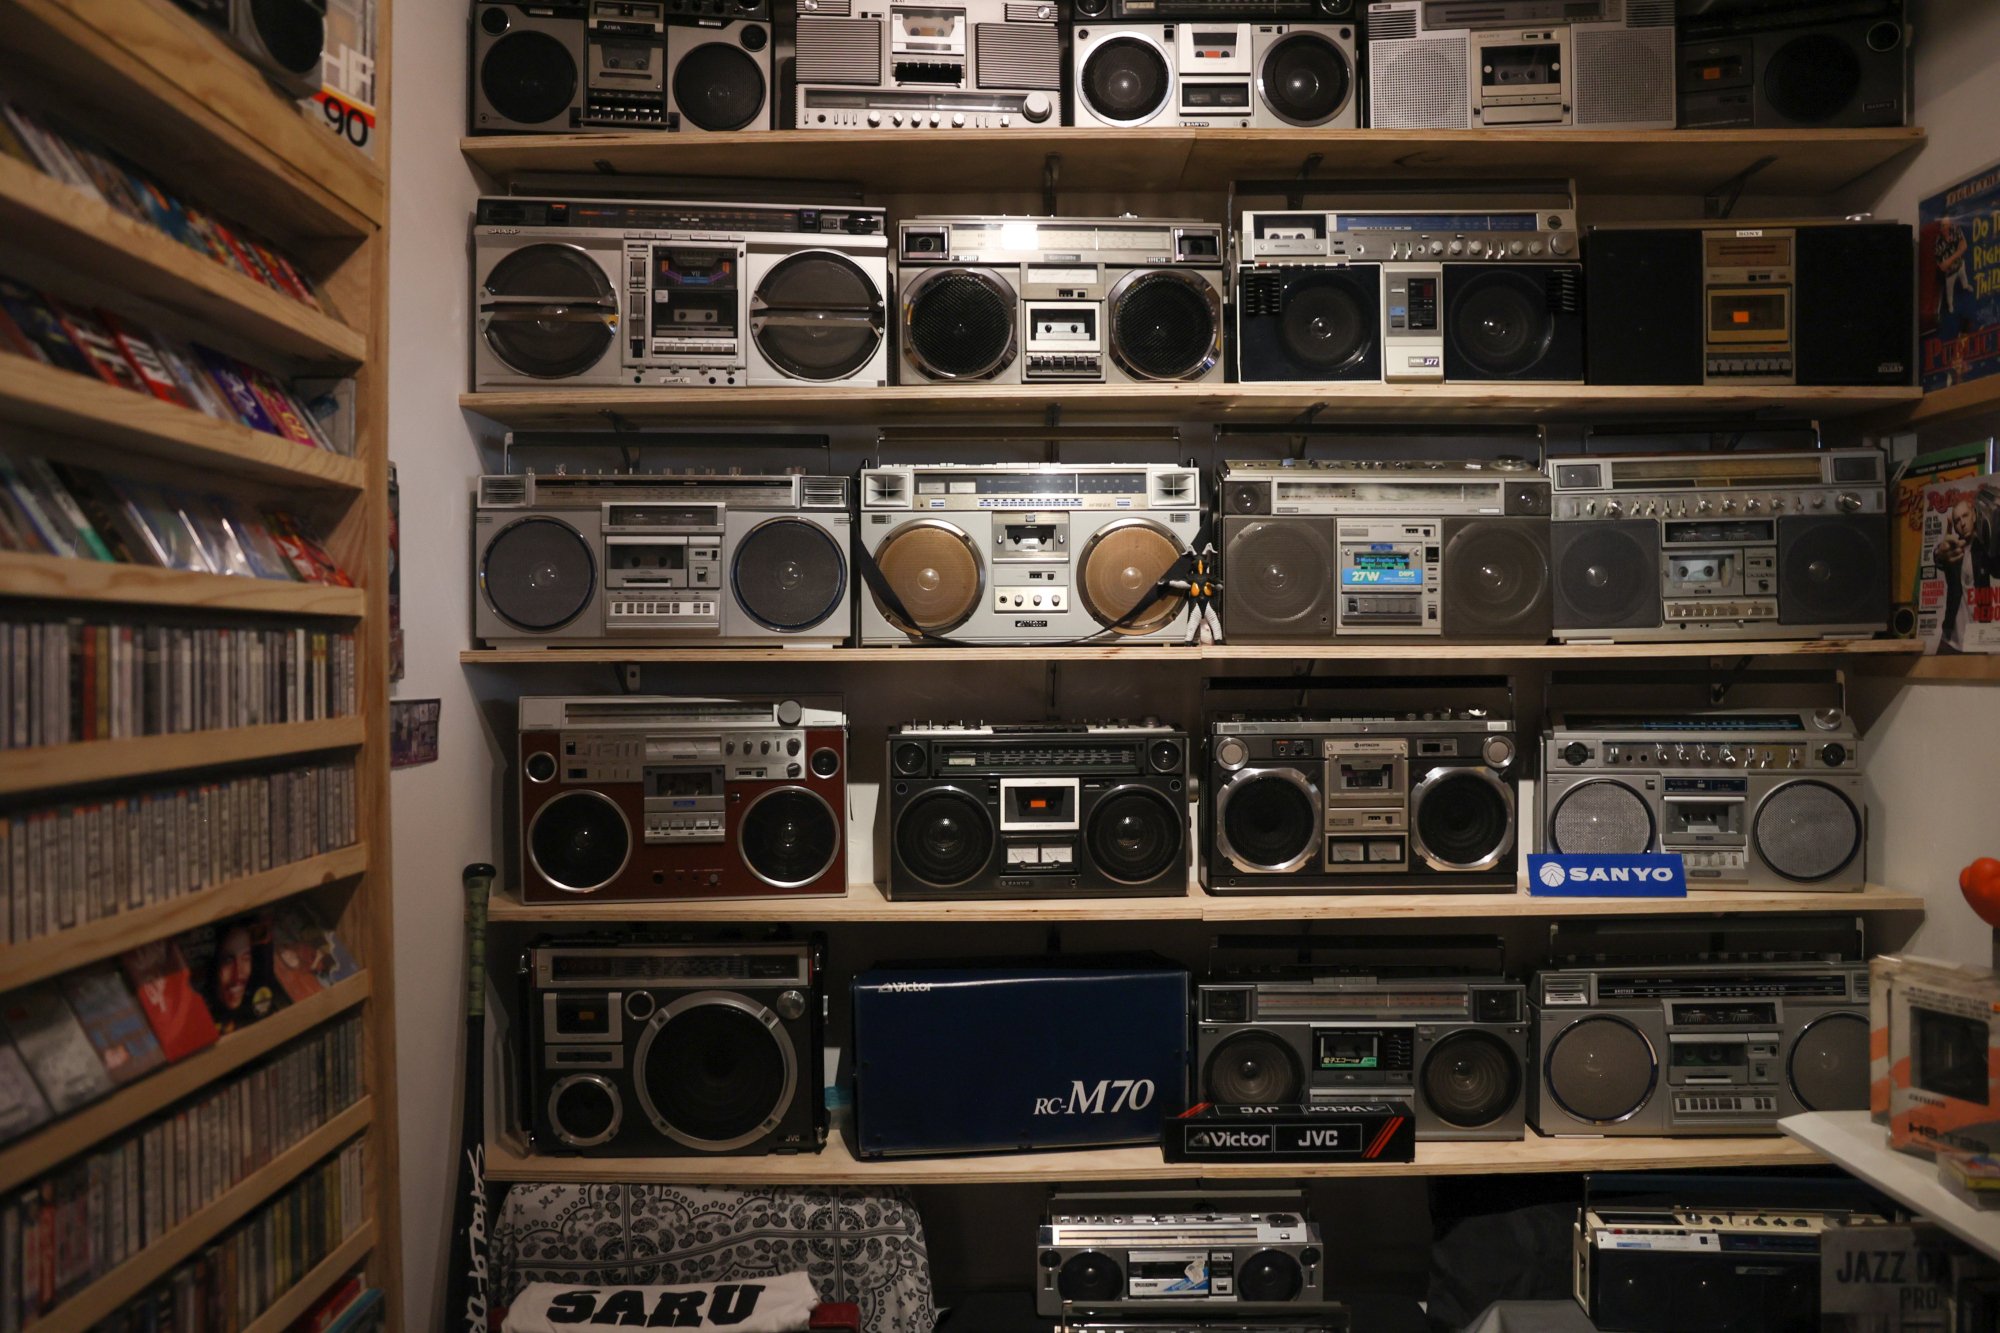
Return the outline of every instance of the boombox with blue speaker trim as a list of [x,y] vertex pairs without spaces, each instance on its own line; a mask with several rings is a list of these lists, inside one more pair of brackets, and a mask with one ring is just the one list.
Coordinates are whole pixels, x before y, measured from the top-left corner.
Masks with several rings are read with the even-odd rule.
[[1078,958],[1024,966],[978,966],[875,969],[856,976],[852,986],[856,1156],[863,1157],[980,1153],[1159,1142],[1163,1121],[1185,1107],[1189,1024],[1189,974],[1183,967],[1155,958]]

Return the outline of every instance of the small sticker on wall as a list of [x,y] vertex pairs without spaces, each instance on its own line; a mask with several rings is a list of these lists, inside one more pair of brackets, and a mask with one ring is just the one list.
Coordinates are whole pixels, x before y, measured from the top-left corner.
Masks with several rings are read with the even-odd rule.
[[398,700],[392,702],[390,720],[391,768],[403,768],[434,762],[438,759],[438,743],[441,701],[437,699],[421,700]]

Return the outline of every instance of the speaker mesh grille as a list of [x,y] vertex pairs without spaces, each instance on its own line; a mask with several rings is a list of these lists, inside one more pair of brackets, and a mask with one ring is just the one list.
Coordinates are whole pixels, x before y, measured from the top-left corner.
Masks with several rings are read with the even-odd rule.
[[1652,850],[1654,826],[1650,805],[1640,794],[1622,783],[1610,780],[1596,780],[1574,786],[1559,799],[1550,817],[1549,839],[1552,850],[1561,853],[1639,854]]
[[[1346,369],[1368,355],[1379,335],[1379,315],[1369,281],[1343,270],[1300,270],[1289,270],[1284,280],[1280,332],[1281,346],[1294,361],[1314,372],[1331,373]],[[1246,302],[1245,315],[1264,314]]]
[[974,378],[989,375],[1006,366],[1014,340],[1016,302],[1001,290],[997,280],[965,270],[945,270],[923,280],[909,301],[907,317],[908,350],[928,375],[946,378]]
[[1804,624],[1879,626],[1886,624],[1889,583],[1888,522],[1883,515],[1848,517],[1791,517],[1780,520],[1778,567],[1780,624]]
[[766,107],[766,79],[756,60],[742,49],[721,41],[708,41],[687,52],[678,62],[671,80],[675,106],[692,126],[711,132],[738,130],[751,124]]
[[1110,315],[1114,351],[1132,372],[1151,379],[1166,380],[1197,375],[1210,364],[1216,351],[1218,304],[1211,289],[1200,278],[1165,271],[1141,274],[1115,297]]
[[974,28],[976,80],[980,88],[1061,90],[1062,56],[1059,32],[1054,24],[980,23]]
[[527,126],[555,119],[571,106],[578,87],[578,72],[575,57],[564,43],[546,32],[524,29],[503,35],[487,50],[479,65],[480,88],[491,108],[508,119]]
[[1229,590],[1223,604],[1226,634],[1235,638],[1260,635],[1325,635],[1333,632],[1334,560],[1332,544],[1334,519],[1320,520],[1245,521],[1225,519],[1224,574]]
[[1445,1124],[1462,1129],[1478,1128],[1494,1123],[1514,1105],[1521,1089],[1522,1071],[1519,1057],[1498,1037],[1489,1032],[1467,1029],[1449,1033],[1434,1045],[1424,1063],[1421,1079],[1425,1105]]
[[1624,1119],[1640,1108],[1650,1096],[1655,1077],[1654,1054],[1639,1031],[1620,1019],[1601,1017],[1584,1019],[1563,1030],[1553,1041],[1547,1058],[1547,1089],[1558,1104],[1576,1118],[1593,1123],[1611,1123]]
[[1540,520],[1447,520],[1445,526],[1443,624],[1444,633],[1453,637],[1509,637],[1540,642],[1548,637],[1552,622],[1549,588],[1549,526]]
[[505,620],[524,631],[547,632],[569,623],[588,606],[595,592],[595,561],[588,543],[571,527],[553,518],[527,518],[507,526],[488,543],[481,565],[482,583],[491,606]]
[[1204,1067],[1200,1096],[1206,1100],[1235,1105],[1296,1102],[1304,1091],[1296,1057],[1287,1043],[1273,1033],[1251,1029],[1230,1034],[1212,1051]]
[[1669,5],[1668,26],[1626,30],[1588,25],[1573,29],[1573,62],[1578,75],[1574,93],[1574,121],[1579,126],[1648,122],[1674,124],[1676,108],[1674,36]]
[[1371,30],[1371,39],[1376,40],[1370,59],[1372,125],[1383,128],[1465,128],[1469,120],[1466,43],[1463,36],[1381,45]]
[[799,84],[877,85],[881,82],[883,45],[880,21],[871,19],[862,20],[802,14],[797,17],[795,72]]
[[1560,628],[1651,628],[1661,624],[1658,523],[1643,520],[1611,522],[1587,521],[1554,523],[1551,530],[1554,567],[1555,625]]
[[781,518],[767,521],[749,532],[737,547],[732,576],[735,593],[744,610],[766,627],[785,632],[797,632],[818,626],[839,609],[846,584],[846,563],[840,546],[822,529],[804,520]]
[[1768,795],[1756,814],[1752,835],[1753,849],[1773,871],[1793,881],[1810,882],[1826,879],[1848,866],[1860,849],[1862,821],[1851,802],[1837,790],[1822,782],[1804,780],[1786,784]]
[[1787,1060],[1792,1089],[1806,1110],[1821,1111],[1860,1109],[1868,1105],[1869,1059],[1868,1022],[1855,1014],[1830,1014],[1814,1021],[1799,1035]]

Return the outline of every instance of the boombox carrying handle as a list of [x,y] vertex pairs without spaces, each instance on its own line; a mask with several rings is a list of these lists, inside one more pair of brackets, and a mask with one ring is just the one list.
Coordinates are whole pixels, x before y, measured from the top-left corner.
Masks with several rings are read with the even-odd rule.
[[[1304,924],[1296,935],[1244,934],[1217,934],[1210,946],[1211,974],[1226,977],[1232,969],[1218,962],[1232,951],[1290,952],[1300,966],[1309,970],[1317,967],[1330,972],[1366,973],[1386,968],[1385,975],[1409,975],[1412,968],[1423,974],[1506,977],[1506,942],[1503,936],[1482,934],[1424,935],[1420,939],[1401,936],[1313,936],[1310,925]],[[1491,954],[1492,967],[1418,967],[1413,964],[1389,964],[1378,960],[1392,951],[1421,953],[1426,959],[1457,952],[1472,960],[1474,955]]]

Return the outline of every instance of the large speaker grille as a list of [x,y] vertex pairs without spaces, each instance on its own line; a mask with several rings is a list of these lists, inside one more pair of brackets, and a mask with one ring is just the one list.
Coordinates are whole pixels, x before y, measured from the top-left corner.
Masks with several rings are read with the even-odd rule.
[[894,832],[897,855],[903,867],[920,882],[934,888],[952,888],[969,882],[987,865],[993,853],[995,836],[992,821],[984,807],[973,797],[956,789],[940,788],[918,793],[896,818]]
[[1559,1106],[1578,1120],[1605,1125],[1623,1120],[1641,1108],[1651,1095],[1657,1073],[1654,1052],[1644,1036],[1627,1022],[1606,1016],[1583,1019],[1564,1029],[1551,1043],[1546,1059],[1546,1089]]
[[479,65],[480,88],[490,106],[504,118],[525,125],[540,124],[562,115],[573,103],[578,89],[578,70],[574,56],[564,42],[546,32],[524,29],[503,35],[488,48]]
[[875,85],[881,84],[883,43],[880,20],[799,14],[797,18],[795,76],[798,84]]
[[1298,126],[1319,126],[1334,117],[1348,101],[1354,84],[1353,69],[1347,53],[1322,34],[1297,30],[1279,39],[1267,50],[1259,70],[1259,89],[1266,106],[1281,119]]
[[1421,1072],[1423,1100],[1435,1117],[1458,1129],[1474,1129],[1489,1125],[1508,1113],[1519,1097],[1523,1074],[1519,1058],[1500,1038],[1489,1032],[1465,1029],[1447,1034],[1432,1047]]
[[1469,90],[1467,70],[1467,40],[1461,35],[1373,45],[1370,56],[1371,124],[1381,128],[1466,128],[1469,123]]
[[528,829],[528,846],[533,867],[558,888],[579,893],[595,891],[611,883],[624,867],[631,850],[631,830],[621,810],[604,794],[586,789],[562,793],[535,812]]
[[777,888],[800,888],[815,882],[832,869],[840,854],[841,822],[825,798],[807,788],[794,786],[773,789],[757,797],[744,813],[739,832],[740,847],[747,867],[762,881]]
[[1218,814],[1224,854],[1245,872],[1280,872],[1295,869],[1311,858],[1321,831],[1321,814],[1316,795],[1294,770],[1244,770],[1231,778],[1223,790]]
[[1596,385],[1700,385],[1703,378],[1705,315],[1702,294],[1702,240],[1698,230],[1686,229],[1606,229],[1592,232],[1585,243],[1590,275],[1585,296],[1588,380]]
[[719,40],[702,43],[681,57],[672,76],[672,91],[676,107],[694,127],[708,131],[730,131],[744,128],[757,120],[766,107],[766,79],[756,60],[738,46]]
[[1551,850],[1561,853],[1639,854],[1652,850],[1655,828],[1651,806],[1642,795],[1623,783],[1607,778],[1581,783],[1561,795],[1551,813],[1548,832]]
[[822,528],[801,519],[781,518],[766,521],[750,531],[738,544],[732,569],[732,583],[739,605],[762,625],[781,632],[799,632],[820,625],[840,607],[847,580],[846,560],[840,546]]
[[319,63],[322,54],[325,22],[323,8],[302,0],[251,0],[249,10],[253,27],[259,42],[277,65],[296,74],[303,74]]
[[1787,1059],[1789,1080],[1795,1095],[1807,1111],[1856,1110],[1869,1105],[1869,1023],[1857,1014],[1839,1013],[1826,1015],[1809,1023],[1797,1038]]
[[906,352],[921,371],[932,378],[984,378],[1003,370],[1013,359],[1018,301],[1013,292],[991,274],[949,268],[921,278],[909,296],[906,311]]
[[783,258],[764,275],[755,292],[751,325],[754,341],[774,366],[797,379],[831,381],[847,378],[867,365],[880,347],[885,334],[885,310],[881,294],[871,277],[849,257],[830,251],[808,251]]
[[493,267],[485,281],[481,320],[487,344],[504,363],[522,374],[543,378],[563,378],[593,367],[613,348],[618,311],[615,295],[603,271],[589,255],[568,245],[534,244],[506,254]]
[[1553,379],[1582,379],[1580,295],[1573,270],[1566,267],[1453,265],[1445,267],[1445,376],[1451,380]]
[[974,29],[976,86],[988,89],[1038,89],[1060,91],[1062,78],[1062,50],[1059,30],[1054,23],[978,23]]
[[768,1009],[748,996],[712,992],[713,999],[656,1015],[635,1053],[644,1105],[658,1129],[689,1145],[719,1151],[744,1146],[767,1132],[767,1126],[785,1113],[797,1080],[796,1060],[789,1039]]
[[1303,1100],[1304,1083],[1298,1060],[1288,1044],[1269,1032],[1253,1029],[1232,1033],[1213,1049],[1203,1069],[1200,1096],[1205,1100],[1231,1105],[1293,1103]]
[[504,527],[487,545],[480,566],[481,583],[490,606],[509,624],[526,631],[547,632],[568,624],[589,605],[596,591],[596,563],[589,544],[571,526],[552,518],[530,516]]
[[1884,515],[1848,517],[1789,517],[1780,519],[1778,561],[1779,617],[1780,624],[1879,626],[1886,624],[1889,598],[1889,523]]
[[1141,602],[1178,560],[1184,548],[1164,527],[1145,520],[1133,520],[1101,528],[1085,545],[1078,560],[1080,594],[1085,608],[1100,625],[1111,626],[1129,615],[1133,618],[1118,631],[1125,634],[1148,634],[1178,618],[1186,602],[1183,594],[1173,591],[1152,599],[1140,610]]
[[1303,1276],[1297,1258],[1280,1250],[1266,1249],[1254,1253],[1237,1263],[1235,1275],[1237,1291],[1241,1299],[1252,1302],[1287,1302],[1297,1297],[1303,1286]]
[[1859,57],[1850,45],[1825,32],[1809,32],[1784,43],[1773,53],[1763,69],[1763,90],[1774,109],[1788,119],[1805,125],[1828,122],[1846,108],[1859,90],[1862,72]]
[[1876,223],[1803,226],[1796,231],[1796,310],[1797,378],[1800,385],[1907,385],[1912,383],[1915,274],[1912,232],[1908,226]]
[[1178,804],[1162,792],[1149,787],[1128,786],[1109,794],[1092,807],[1086,823],[1085,837],[1094,866],[1108,878],[1127,885],[1145,884],[1163,875],[1185,859],[1186,803]]
[[1233,638],[1260,635],[1317,636],[1334,632],[1335,561],[1332,542],[1334,519],[1296,519],[1247,521],[1225,520],[1224,577],[1228,584],[1223,606],[1226,633]]
[[1135,37],[1120,36],[1101,43],[1086,56],[1079,81],[1079,92],[1087,107],[1100,119],[1122,123],[1138,123],[1151,118],[1165,106],[1172,88],[1172,73],[1165,56],[1154,44]]
[[1863,823],[1860,814],[1845,795],[1828,784],[1810,779],[1783,784],[1766,796],[1755,816],[1751,836],[1752,848],[1771,870],[1792,881],[1811,882],[1827,879],[1847,867],[1861,849]]
[[896,527],[875,552],[876,564],[886,583],[900,600],[912,623],[903,624],[891,609],[876,601],[883,614],[905,632],[943,634],[963,623],[979,605],[983,592],[983,572],[979,556],[962,530],[943,522],[919,520]]
[[1514,814],[1511,793],[1487,769],[1466,767],[1443,771],[1423,779],[1413,797],[1412,822],[1416,848],[1432,867],[1441,871],[1478,871],[1493,868],[1514,841]]
[[1540,642],[1548,637],[1552,624],[1550,585],[1549,524],[1539,520],[1446,519],[1443,561],[1443,633],[1453,638],[1509,638]]
[[1577,75],[1574,90],[1574,122],[1578,127],[1649,122],[1673,125],[1676,113],[1676,69],[1672,3],[1654,7],[1664,10],[1664,26],[1622,30],[1607,26],[1585,25],[1573,28],[1573,64]]
[[1286,273],[1279,319],[1279,340],[1284,351],[1294,362],[1310,371],[1330,376],[1352,367],[1368,357],[1379,339],[1378,281],[1374,270],[1300,269]]
[[1197,376],[1213,364],[1219,352],[1220,296],[1201,276],[1171,271],[1152,271],[1129,274],[1113,287],[1110,297],[1111,354],[1126,371],[1145,379],[1168,380]]
[[1652,628],[1661,624],[1658,524],[1649,520],[1605,522],[1563,522],[1552,524],[1551,536],[1554,566],[1554,625],[1559,628]]
[[1064,1262],[1057,1279],[1059,1293],[1067,1302],[1115,1301],[1124,1294],[1125,1284],[1123,1272],[1116,1260],[1101,1252],[1088,1251],[1071,1256]]

